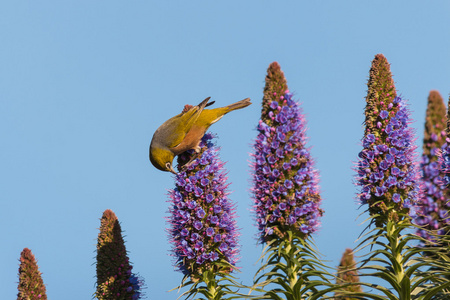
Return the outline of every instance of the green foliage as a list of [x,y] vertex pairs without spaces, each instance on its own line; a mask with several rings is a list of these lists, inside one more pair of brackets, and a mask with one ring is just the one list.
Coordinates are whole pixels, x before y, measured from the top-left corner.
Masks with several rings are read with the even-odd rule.
[[[406,232],[413,230],[415,226],[411,224],[409,216],[402,216],[402,220],[398,222],[391,220],[388,221],[385,226],[374,228],[363,235],[362,240],[357,249],[359,251],[365,248],[370,248],[369,252],[363,256],[364,257],[359,268],[361,277],[376,277],[385,282],[385,286],[361,282],[361,285],[369,287],[383,294],[384,298],[380,298],[379,294],[367,293],[351,293],[351,295],[363,297],[369,299],[409,300],[412,299],[419,300],[432,299],[437,294],[450,286],[450,282],[444,280],[443,276],[448,275],[450,270],[449,265],[443,262],[449,259],[442,254],[443,248],[438,246],[429,247],[429,251],[441,259],[432,259],[428,256],[423,256],[423,251],[422,247],[414,246],[425,240],[417,235]],[[374,223],[372,215],[372,224]]]
[[[205,270],[200,274],[193,276],[186,274],[183,279],[181,285],[170,291],[183,288],[188,288],[188,290],[182,293],[177,299],[185,296],[185,299],[208,300],[233,299],[240,298],[252,298],[254,297],[245,295],[239,292],[239,289],[248,288],[235,280],[236,278],[231,275],[224,272],[217,272],[211,269],[212,270]],[[215,262],[216,266],[223,270],[227,269],[237,271],[236,267],[231,264],[224,259]]]
[[317,251],[311,245],[313,244],[310,238],[306,239],[296,236],[294,231],[287,231],[280,239],[269,242],[265,248],[263,255],[265,261],[255,276],[253,290],[263,293],[263,296],[257,297],[257,299],[284,299],[289,300],[314,299],[334,289],[334,284],[331,283],[332,275],[327,271],[328,267],[324,265],[318,256]]

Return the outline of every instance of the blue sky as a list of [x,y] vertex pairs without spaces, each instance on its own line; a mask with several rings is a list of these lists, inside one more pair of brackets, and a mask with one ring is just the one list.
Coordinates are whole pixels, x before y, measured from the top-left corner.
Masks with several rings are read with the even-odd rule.
[[167,119],[180,112],[184,104],[196,104],[210,95],[219,107],[250,96],[254,105],[227,115],[210,129],[218,135],[222,159],[227,162],[232,200],[237,203],[238,225],[241,229],[241,281],[250,285],[262,250],[255,240],[256,229],[251,212],[249,154],[260,114],[262,94],[267,67],[273,61],[279,61],[295,99],[301,103],[308,123],[309,144],[321,176],[322,207],[325,211],[321,229],[314,237],[320,251],[332,267],[336,267],[345,248],[352,247],[363,227],[355,196],[352,167],[361,146],[364,100],[371,59],[378,53],[383,53],[390,63],[398,92],[409,101],[420,153],[427,97],[430,90],[437,89],[447,102],[450,88],[450,3],[446,1],[323,1],[174,1],[13,1],[0,4],[0,175],[0,225],[3,231],[0,252],[0,285],[4,299],[13,299],[17,292],[18,257],[24,247],[30,248],[37,258],[50,299],[89,299],[95,291],[95,247],[101,215],[105,209],[113,209],[121,222],[134,270],[145,278],[151,299],[176,299],[176,292],[166,292],[179,284],[183,276],[173,268],[165,229],[168,205],[167,190],[174,186],[172,175],[155,170],[148,160],[148,147],[154,130]]

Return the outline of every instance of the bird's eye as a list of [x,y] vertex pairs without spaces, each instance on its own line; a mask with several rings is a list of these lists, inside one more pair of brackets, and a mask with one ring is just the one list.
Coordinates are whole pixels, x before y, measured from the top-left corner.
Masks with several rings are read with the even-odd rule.
[[167,170],[171,170],[171,163],[169,162],[168,161],[165,165],[165,166]]

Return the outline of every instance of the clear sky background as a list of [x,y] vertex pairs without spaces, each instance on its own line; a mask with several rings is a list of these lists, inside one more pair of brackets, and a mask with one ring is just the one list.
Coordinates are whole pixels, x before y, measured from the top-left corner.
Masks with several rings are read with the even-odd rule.
[[30,248],[37,258],[50,299],[90,299],[95,290],[95,254],[100,217],[105,209],[112,209],[120,220],[134,270],[144,277],[150,299],[176,299],[178,294],[166,292],[180,283],[183,274],[174,271],[165,229],[168,205],[167,190],[174,187],[173,175],[155,170],[148,160],[148,147],[154,131],[167,119],[180,112],[185,104],[196,104],[210,95],[220,107],[250,96],[254,105],[227,115],[210,129],[218,134],[222,160],[227,161],[232,201],[237,203],[238,225],[241,229],[241,281],[250,285],[263,247],[256,245],[256,229],[251,211],[249,154],[255,137],[267,67],[274,61],[279,61],[295,99],[301,103],[308,123],[309,146],[321,175],[322,207],[325,211],[321,228],[314,237],[319,249],[332,267],[336,267],[345,248],[352,247],[363,227],[364,217],[358,217],[363,211],[356,202],[352,166],[361,148],[363,113],[370,64],[376,53],[383,53],[390,63],[398,92],[409,100],[418,137],[417,144],[421,150],[426,103],[429,91],[436,88],[447,102],[450,88],[450,1],[361,1],[194,1],[5,1],[0,4],[0,154],[0,286],[2,299],[15,299],[17,292],[19,256],[24,247]]

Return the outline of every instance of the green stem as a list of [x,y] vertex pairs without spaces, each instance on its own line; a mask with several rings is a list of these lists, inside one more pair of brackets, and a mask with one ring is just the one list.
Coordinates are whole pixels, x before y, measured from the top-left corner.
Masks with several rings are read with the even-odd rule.
[[409,283],[409,278],[405,278],[405,274],[404,263],[402,254],[403,250],[403,246],[400,243],[400,236],[401,230],[394,221],[390,220],[387,225],[386,236],[389,242],[390,249],[392,254],[391,259],[393,274],[396,279],[398,286],[399,287],[397,291],[399,295],[399,300],[411,300],[411,287]]
[[299,280],[299,276],[301,276],[301,269],[298,263],[298,257],[296,257],[296,252],[297,248],[293,241],[292,237],[290,237],[287,245],[285,250],[287,255],[286,254],[287,273],[288,271],[287,277],[289,285],[292,291],[294,291],[291,298],[293,300],[302,300],[302,294],[294,292],[297,290],[301,291],[300,290],[297,285]]
[[206,292],[205,295],[206,296],[208,300],[220,300],[221,298],[220,292],[221,288],[217,284],[217,282],[214,274],[212,271],[208,271],[206,275],[205,277],[204,275],[204,281],[206,285],[207,294]]

